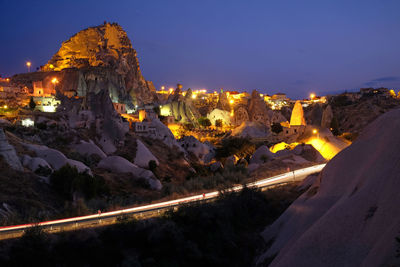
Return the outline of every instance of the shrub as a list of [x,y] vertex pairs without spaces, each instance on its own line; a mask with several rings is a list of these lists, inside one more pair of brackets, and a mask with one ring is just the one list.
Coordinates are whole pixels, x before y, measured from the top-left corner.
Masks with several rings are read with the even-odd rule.
[[103,178],[99,176],[95,176],[93,177],[86,173],[79,173],[76,167],[71,167],[70,165],[66,165],[61,168],[53,173],[50,178],[50,184],[52,188],[66,199],[72,200],[72,197],[75,192],[83,194],[86,199],[90,199],[108,191]]
[[203,127],[208,127],[212,125],[210,120],[208,118],[204,117],[200,117],[198,120],[199,124]]
[[271,127],[272,132],[277,133],[277,134],[283,131],[283,128],[280,123],[273,123]]
[[234,155],[238,156],[239,158],[243,158],[254,153],[255,149],[255,145],[252,143],[246,138],[235,137],[231,137],[229,138],[223,139],[221,145],[217,150],[217,158],[222,158]]
[[32,110],[34,110],[36,106],[36,103],[34,101],[32,96],[30,99],[29,106],[29,108]]
[[223,126],[223,122],[222,119],[217,119],[215,122],[215,126],[218,127],[222,127]]
[[150,160],[148,164],[149,170],[153,172],[153,173],[155,172],[157,168],[157,164],[155,160]]

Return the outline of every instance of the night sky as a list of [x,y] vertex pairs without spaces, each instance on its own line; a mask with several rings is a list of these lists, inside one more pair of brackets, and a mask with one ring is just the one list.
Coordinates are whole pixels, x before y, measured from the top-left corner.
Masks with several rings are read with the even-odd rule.
[[394,0],[330,0],[296,0],[254,1],[188,0],[176,1],[170,0],[80,1],[40,0],[36,1],[0,0],[0,73],[3,77],[27,71],[24,63],[28,60],[32,61],[33,69],[44,64],[59,49],[62,42],[82,29],[101,24],[105,21],[119,23],[127,32],[137,52],[144,77],[153,81],[158,89],[161,85],[175,86],[178,81],[185,87],[213,89],[222,88],[229,90],[248,90],[257,89],[264,93],[286,92],[290,97],[306,97],[311,91],[321,94],[344,91],[362,87],[389,87],[400,88],[400,0]]

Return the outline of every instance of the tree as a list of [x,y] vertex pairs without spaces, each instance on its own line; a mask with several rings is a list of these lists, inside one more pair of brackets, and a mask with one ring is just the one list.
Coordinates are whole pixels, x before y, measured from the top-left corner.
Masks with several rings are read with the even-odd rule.
[[208,118],[204,117],[200,117],[198,120],[199,124],[204,127],[208,127],[212,125],[210,120]]
[[32,110],[34,110],[36,106],[36,103],[34,101],[32,96],[30,99],[29,106],[29,108]]
[[336,117],[333,117],[330,125],[331,130],[334,135],[338,135],[340,134],[339,129],[339,125],[338,121]]
[[280,123],[273,123],[271,127],[271,129],[273,132],[278,134],[279,133],[283,131],[283,128]]
[[217,119],[215,122],[215,126],[218,127],[222,127],[223,126],[223,122],[222,119]]

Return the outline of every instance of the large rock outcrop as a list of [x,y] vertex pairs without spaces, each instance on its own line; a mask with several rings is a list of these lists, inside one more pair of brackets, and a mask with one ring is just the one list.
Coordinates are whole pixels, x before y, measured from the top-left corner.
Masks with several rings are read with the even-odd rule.
[[231,109],[231,105],[230,107],[229,101],[227,97],[227,94],[223,92],[220,92],[219,95],[217,104],[216,108],[221,110],[230,111]]
[[400,214],[400,195],[398,191],[400,184],[399,174],[400,170],[400,156],[399,152],[400,142],[398,135],[400,131],[400,110],[394,110],[381,116],[368,126],[354,143],[331,160],[309,189],[301,196],[282,214],[280,218],[265,230],[262,235],[267,242],[271,240],[271,246],[258,261],[261,266],[267,258],[277,255],[269,266],[399,266],[398,248],[399,244],[396,240],[399,236]]
[[250,121],[255,122],[259,122],[265,125],[270,126],[270,122],[268,114],[268,110],[266,104],[263,99],[260,95],[258,91],[254,90],[253,91],[251,97],[249,101],[248,112]]
[[87,92],[98,92],[98,90],[108,89],[112,98],[123,103],[133,100],[135,104],[149,103],[153,101],[155,96],[154,87],[151,82],[146,81],[141,73],[136,52],[131,43],[126,33],[121,26],[115,23],[106,23],[95,27],[90,27],[79,32],[63,43],[59,50],[48,62],[41,70],[47,71],[61,71],[60,84],[57,88],[64,90],[74,90],[80,95],[84,96]]
[[166,116],[173,116],[176,121],[183,123],[191,123],[197,125],[199,121],[197,121],[200,116],[199,112],[193,104],[192,99],[192,93],[191,89],[187,90],[186,95],[182,97],[181,85],[178,84],[178,86],[173,94],[169,96],[168,103],[161,106],[161,115]]
[[321,127],[326,128],[330,128],[331,123],[333,118],[333,114],[332,109],[330,105],[328,105],[325,109],[322,115]]
[[151,171],[141,168],[134,164],[124,158],[117,156],[110,156],[103,159],[99,162],[98,167],[117,173],[131,173],[134,177],[138,179],[140,178],[146,180],[151,188],[157,190],[161,190],[162,186],[160,182],[154,175]]

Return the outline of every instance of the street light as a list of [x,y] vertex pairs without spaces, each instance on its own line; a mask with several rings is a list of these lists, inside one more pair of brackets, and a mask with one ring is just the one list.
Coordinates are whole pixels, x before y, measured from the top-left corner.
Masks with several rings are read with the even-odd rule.
[[319,139],[319,133],[317,129],[313,129],[312,133],[315,134],[317,134],[317,138]]
[[31,62],[29,61],[27,62],[26,63],[27,68],[28,66],[28,72],[30,72]]
[[58,80],[55,76],[51,81],[53,84],[53,89],[55,92],[55,87],[58,82]]
[[310,99],[312,100],[317,96],[313,93],[310,94]]

